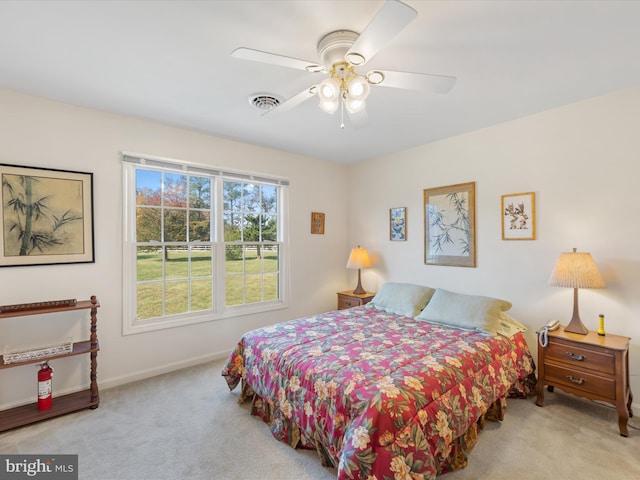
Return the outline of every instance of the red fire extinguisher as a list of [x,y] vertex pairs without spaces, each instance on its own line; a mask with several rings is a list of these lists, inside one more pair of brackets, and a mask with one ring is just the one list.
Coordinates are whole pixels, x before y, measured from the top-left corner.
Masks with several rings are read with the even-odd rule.
[[38,372],[38,410],[46,410],[52,407],[52,380],[53,368],[46,362],[38,365],[42,366]]

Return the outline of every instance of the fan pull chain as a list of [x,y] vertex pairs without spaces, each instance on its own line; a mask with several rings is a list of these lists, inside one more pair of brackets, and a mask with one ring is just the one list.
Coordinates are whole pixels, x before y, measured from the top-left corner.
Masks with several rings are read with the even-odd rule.
[[341,98],[341,122],[340,129],[344,129],[344,98]]

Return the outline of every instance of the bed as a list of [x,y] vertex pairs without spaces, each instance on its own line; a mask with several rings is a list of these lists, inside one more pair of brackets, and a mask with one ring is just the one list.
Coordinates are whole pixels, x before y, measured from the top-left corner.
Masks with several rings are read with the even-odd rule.
[[503,420],[508,396],[525,397],[534,391],[534,363],[522,333],[524,327],[504,313],[512,304],[498,299],[466,295],[410,284],[384,284],[370,304],[285,322],[246,333],[231,353],[222,371],[231,391],[241,384],[240,402],[252,401],[251,411],[268,423],[275,438],[297,448],[316,448],[324,465],[336,467],[338,480],[431,479],[440,474],[467,466],[467,451],[473,447],[485,419]]

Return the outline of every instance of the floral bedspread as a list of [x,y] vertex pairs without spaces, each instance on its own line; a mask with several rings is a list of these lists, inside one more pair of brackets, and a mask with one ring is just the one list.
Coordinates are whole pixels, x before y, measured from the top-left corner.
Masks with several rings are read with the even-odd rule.
[[520,332],[511,338],[485,336],[478,333],[436,325],[360,306],[283,323],[251,331],[244,335],[230,356],[222,373],[232,391],[242,380],[241,401],[253,399],[253,412],[268,422],[275,437],[293,446],[317,449],[325,465],[337,466],[337,480],[432,479],[437,475],[467,465],[456,465],[468,444],[469,429],[480,423],[491,406],[504,404],[509,391],[529,394],[527,380],[536,368],[524,338]]

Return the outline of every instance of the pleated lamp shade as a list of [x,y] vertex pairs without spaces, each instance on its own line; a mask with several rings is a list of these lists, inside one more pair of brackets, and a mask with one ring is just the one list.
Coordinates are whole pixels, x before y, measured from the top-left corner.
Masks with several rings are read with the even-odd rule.
[[583,325],[580,319],[578,309],[578,288],[605,288],[606,284],[590,253],[582,252],[577,252],[574,247],[573,252],[563,253],[558,258],[548,282],[551,286],[574,288],[574,307],[573,316],[565,331],[575,333],[584,334],[588,333],[588,329]]

